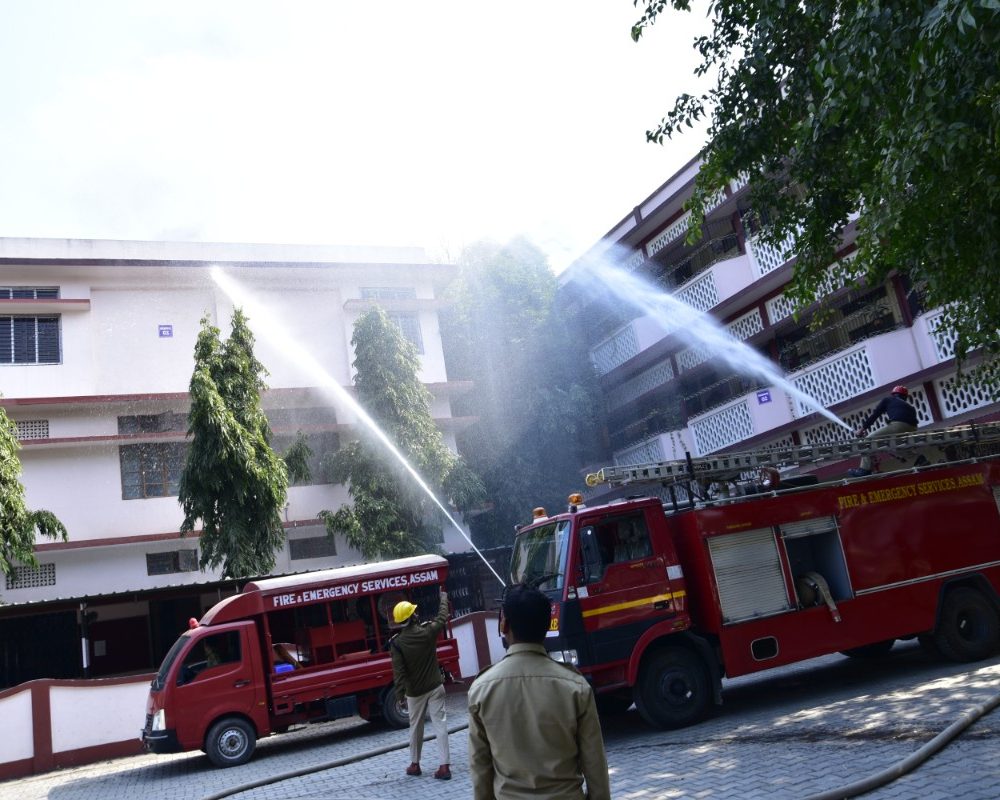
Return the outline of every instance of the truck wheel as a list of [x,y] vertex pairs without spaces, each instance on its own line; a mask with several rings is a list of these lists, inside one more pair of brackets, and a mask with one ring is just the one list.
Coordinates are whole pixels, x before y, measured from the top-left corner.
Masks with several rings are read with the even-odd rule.
[[218,767],[228,767],[241,765],[249,761],[254,752],[256,744],[256,733],[252,725],[244,719],[237,717],[229,717],[218,721],[211,728],[206,736],[205,750],[211,762]]
[[994,653],[1000,644],[1000,618],[990,601],[978,590],[967,587],[960,587],[951,590],[945,595],[938,624],[933,635],[934,644],[947,659],[958,662],[968,662],[982,659]]
[[869,659],[882,657],[888,654],[895,644],[895,639],[889,639],[887,640],[842,651],[842,654],[851,658]]
[[692,724],[705,716],[710,705],[710,682],[706,667],[701,658],[689,649],[682,647],[667,647],[652,654],[642,665],[634,692],[636,706],[643,718],[652,725],[663,728],[678,728]]
[[393,686],[389,686],[383,691],[382,702],[382,715],[388,725],[394,728],[405,728],[409,727],[409,715],[407,706],[405,700],[401,703],[397,700],[396,692]]

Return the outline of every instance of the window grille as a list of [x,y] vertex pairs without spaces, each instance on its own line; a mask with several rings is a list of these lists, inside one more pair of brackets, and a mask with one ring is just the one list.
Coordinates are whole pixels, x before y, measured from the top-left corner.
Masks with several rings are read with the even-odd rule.
[[0,287],[0,300],[23,299],[56,299],[60,296],[58,287],[34,287],[10,286],[8,287]]
[[143,415],[119,416],[117,420],[119,434],[156,433],[162,432],[187,431],[187,419],[185,415],[168,411],[159,414]]
[[158,575],[198,571],[198,549],[183,549],[172,551],[146,554],[147,575]]
[[35,566],[21,566],[15,567],[14,572],[6,577],[6,590],[25,589],[56,585],[56,567],[54,563]]
[[418,353],[423,354],[424,350],[420,326],[417,313],[393,312],[387,312],[387,317],[396,324],[405,339],[415,346]]
[[324,534],[322,535],[288,540],[290,556],[291,560],[313,559],[336,556],[337,552],[335,538],[330,535]]
[[362,300],[387,301],[416,299],[416,293],[414,288],[394,287],[362,287],[360,291]]
[[60,362],[60,333],[59,316],[11,316],[0,316],[0,364],[56,364]]
[[689,426],[695,441],[695,448],[698,455],[705,455],[738,443],[753,436],[756,432],[747,402],[743,400],[733,405],[722,409],[696,421],[689,421]]
[[22,440],[37,439],[45,439],[49,438],[49,420],[17,420],[15,424],[18,438]]
[[170,443],[124,445],[119,448],[121,470],[122,496],[124,500],[174,496],[178,495],[180,476],[186,459],[187,443]]

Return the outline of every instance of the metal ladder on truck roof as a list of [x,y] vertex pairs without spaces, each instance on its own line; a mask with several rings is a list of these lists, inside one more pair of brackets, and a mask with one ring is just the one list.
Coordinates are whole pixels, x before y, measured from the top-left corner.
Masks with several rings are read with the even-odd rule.
[[705,456],[633,466],[606,467],[585,477],[589,488],[604,483],[614,486],[645,482],[655,482],[664,485],[694,481],[726,481],[747,472],[769,468],[778,470],[812,465],[882,452],[904,452],[925,448],[1000,442],[1000,421],[977,425],[966,425],[934,430],[816,445],[797,445]]

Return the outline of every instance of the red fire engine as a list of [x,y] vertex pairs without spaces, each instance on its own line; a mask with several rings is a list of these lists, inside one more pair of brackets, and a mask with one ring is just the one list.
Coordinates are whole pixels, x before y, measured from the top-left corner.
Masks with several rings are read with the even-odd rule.
[[[554,601],[547,648],[555,659],[575,663],[595,688],[599,705],[608,710],[627,708],[633,701],[646,721],[661,727],[679,727],[695,722],[721,702],[721,680],[840,651],[853,656],[885,654],[896,640],[917,637],[930,649],[958,662],[980,659],[1000,649],[1000,457],[967,457],[984,443],[1000,441],[1000,425],[990,424],[815,447],[794,447],[603,470],[587,478],[589,484],[654,484],[661,494],[588,507],[574,494],[568,512],[550,516],[538,508],[533,522],[516,533],[510,580],[535,585]],[[912,453],[929,446],[948,448],[952,462],[861,478],[838,478],[820,483],[814,475],[781,480],[781,475],[821,461],[878,451]]]
[[[360,714],[365,719],[380,716],[395,727],[408,727],[407,708],[397,702],[394,690],[387,621],[395,603],[408,598],[426,615],[437,611],[449,564],[443,557],[430,555],[254,581],[237,594],[220,601],[174,643],[151,684],[142,739],[147,749],[160,753],[203,749],[216,766],[235,766],[251,758],[258,738],[286,730],[293,724],[321,721]],[[457,642],[443,633],[437,648],[438,661],[449,677],[460,675]]]

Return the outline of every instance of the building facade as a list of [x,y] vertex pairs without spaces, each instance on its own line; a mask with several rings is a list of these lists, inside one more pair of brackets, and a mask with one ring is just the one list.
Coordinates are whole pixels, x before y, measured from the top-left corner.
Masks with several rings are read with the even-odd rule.
[[[345,487],[324,482],[318,460],[354,432],[358,419],[331,394],[330,382],[349,389],[353,378],[351,338],[355,319],[374,304],[382,306],[420,353],[420,378],[433,395],[432,413],[451,448],[461,419],[452,418],[450,397],[468,386],[447,380],[437,318],[440,290],[453,274],[451,266],[429,263],[419,249],[66,240],[0,239],[0,402],[17,427],[27,504],[54,512],[68,528],[69,542],[39,541],[36,551],[40,566],[21,568],[0,590],[0,687],[35,677],[75,677],[153,668],[186,622],[238,586],[198,567],[198,537],[178,534],[183,515],[176,498],[185,455],[189,384],[200,321],[205,316],[227,336],[234,306],[253,303],[244,307],[256,338],[255,354],[270,373],[262,401],[273,431],[275,451],[284,452],[299,430],[306,434],[316,459],[310,484],[290,486],[285,511],[287,541],[275,568],[276,575],[363,561],[342,539],[328,537],[317,514],[350,501]],[[439,543],[444,552],[467,550],[461,533],[447,525]],[[214,266],[241,290],[235,301],[212,277]]]
[[[779,386],[728,366],[711,347],[667,331],[659,321],[586,292],[590,265],[603,260],[649,281],[651,291],[666,292],[716,320],[724,333],[777,363],[789,382],[855,429],[895,384],[907,385],[921,426],[942,426],[996,418],[998,409],[984,387],[958,381],[952,339],[940,326],[941,309],[926,308],[919,288],[896,276],[881,285],[862,288],[840,286],[831,273],[827,310],[821,325],[813,325],[815,309],[807,309],[796,319],[784,291],[791,278],[795,259],[793,241],[776,247],[763,243],[756,233],[746,180],[734,180],[715,198],[705,220],[702,240],[692,245],[686,242],[689,214],[682,207],[691,194],[700,163],[695,159],[647,198],[561,276],[561,292],[581,320],[605,399],[607,464],[632,465],[780,444],[819,444],[847,438],[853,434],[816,413]],[[837,261],[853,257],[854,224],[845,229]]]

